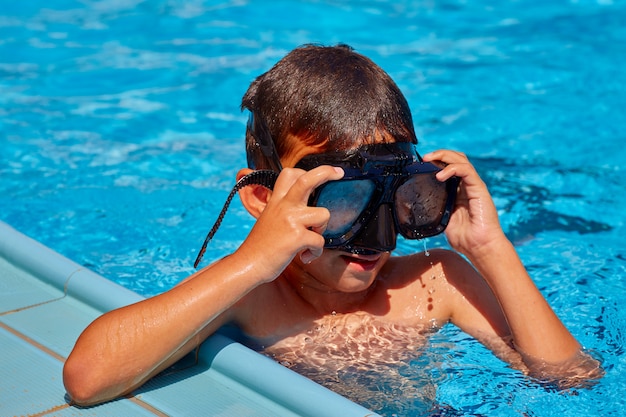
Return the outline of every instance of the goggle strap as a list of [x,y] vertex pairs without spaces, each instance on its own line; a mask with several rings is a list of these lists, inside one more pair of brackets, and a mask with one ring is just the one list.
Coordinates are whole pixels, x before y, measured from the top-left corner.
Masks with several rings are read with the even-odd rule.
[[228,196],[224,205],[216,221],[207,235],[194,263],[194,268],[197,268],[206,250],[208,244],[212,238],[213,238],[220,226],[231,202],[235,195],[243,188],[249,185],[260,185],[272,190],[278,176],[277,172],[269,170],[257,170],[241,178],[235,185]]

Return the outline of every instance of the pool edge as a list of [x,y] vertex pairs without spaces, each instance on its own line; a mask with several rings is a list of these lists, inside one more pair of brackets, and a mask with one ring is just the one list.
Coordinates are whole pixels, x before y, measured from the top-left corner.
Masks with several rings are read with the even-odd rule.
[[[210,368],[243,385],[298,415],[315,417],[320,415],[341,417],[357,416],[376,416],[377,414],[345,398],[286,368],[223,335],[217,334],[205,341],[200,352],[201,359],[210,364]],[[101,313],[142,300],[142,296],[115,283],[78,264],[39,242],[23,234],[6,223],[0,220],[0,255],[16,267],[28,272],[43,282],[65,292],[66,296],[72,297],[94,308]]]

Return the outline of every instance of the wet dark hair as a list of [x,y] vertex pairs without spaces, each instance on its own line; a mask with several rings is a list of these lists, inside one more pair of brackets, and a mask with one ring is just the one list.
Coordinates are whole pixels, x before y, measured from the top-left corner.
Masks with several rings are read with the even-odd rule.
[[[417,143],[410,110],[405,98],[395,83],[383,70],[367,57],[357,53],[349,46],[341,44],[336,46],[305,45],[294,49],[268,71],[254,80],[243,97],[241,107],[252,112],[254,123],[249,124],[246,136],[247,148],[253,140],[251,129],[260,125],[273,140],[278,154],[281,158],[289,153],[291,144],[285,139],[291,135],[296,136],[308,145],[318,147],[320,152],[352,149],[362,144],[373,143],[376,136],[391,136],[395,142],[408,142]],[[257,163],[257,168],[265,168],[262,163]]]

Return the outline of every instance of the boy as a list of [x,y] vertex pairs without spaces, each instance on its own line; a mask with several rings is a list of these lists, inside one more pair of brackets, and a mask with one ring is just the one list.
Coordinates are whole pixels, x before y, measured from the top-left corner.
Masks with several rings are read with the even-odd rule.
[[[424,155],[422,163],[414,149],[416,139],[408,104],[393,80],[373,62],[342,45],[334,47],[304,46],[293,51],[252,83],[241,104],[252,113],[246,136],[249,167],[238,172],[240,198],[244,206],[257,220],[248,237],[232,255],[203,268],[166,293],[105,314],[93,322],[80,336],[64,368],[64,381],[69,395],[77,404],[94,404],[128,393],[187,354],[223,325],[236,325],[248,339],[280,355],[291,349],[299,349],[313,330],[331,326],[335,337],[374,334],[382,327],[422,330],[451,322],[488,346],[500,356],[529,372],[546,372],[553,377],[571,376],[571,368],[597,369],[597,365],[581,353],[581,346],[561,323],[528,276],[513,247],[502,232],[493,202],[486,187],[464,154],[443,150]],[[436,250],[403,257],[390,257],[398,233],[414,239],[439,233],[449,220],[445,233],[452,248],[464,255],[471,264],[452,251]]]

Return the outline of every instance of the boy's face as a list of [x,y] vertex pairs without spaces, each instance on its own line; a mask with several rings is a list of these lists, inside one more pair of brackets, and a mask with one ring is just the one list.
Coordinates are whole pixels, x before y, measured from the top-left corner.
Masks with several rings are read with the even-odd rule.
[[[363,291],[370,287],[389,258],[391,252],[376,252],[365,255],[359,255],[337,249],[331,249],[325,248],[322,255],[309,264],[303,264],[297,256],[293,262],[308,275],[315,279],[314,284],[319,286],[321,290],[333,290],[349,293]],[[284,167],[293,167],[305,156],[319,153],[319,149],[313,146],[309,146],[295,139],[292,146],[292,151],[280,160]]]

